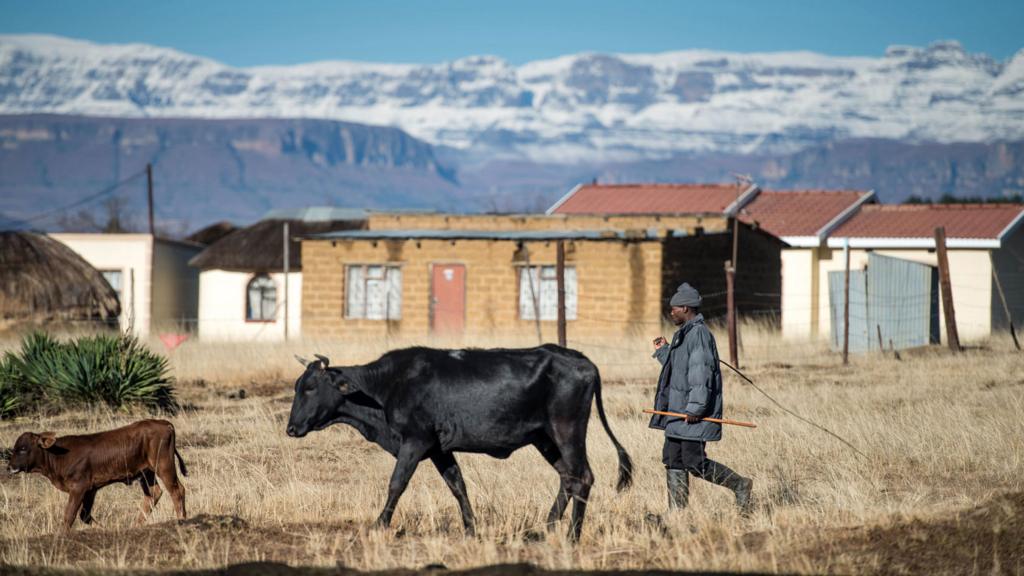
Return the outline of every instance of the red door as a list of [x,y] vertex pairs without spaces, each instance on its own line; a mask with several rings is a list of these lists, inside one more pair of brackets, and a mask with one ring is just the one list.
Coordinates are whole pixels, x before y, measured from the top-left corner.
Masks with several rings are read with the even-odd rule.
[[465,316],[465,266],[460,264],[434,264],[432,270],[432,315],[432,330],[439,333],[460,334],[464,330]]

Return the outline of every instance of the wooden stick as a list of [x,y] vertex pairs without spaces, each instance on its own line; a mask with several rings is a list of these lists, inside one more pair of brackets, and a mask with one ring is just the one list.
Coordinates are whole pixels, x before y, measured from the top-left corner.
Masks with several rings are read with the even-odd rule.
[[[702,417],[701,420],[707,421],[715,423],[733,425],[752,428],[756,428],[758,426],[754,423],[707,417]],[[661,411],[649,409],[643,409],[644,413],[661,415],[678,417],[682,418],[686,416],[685,414],[665,411]]]

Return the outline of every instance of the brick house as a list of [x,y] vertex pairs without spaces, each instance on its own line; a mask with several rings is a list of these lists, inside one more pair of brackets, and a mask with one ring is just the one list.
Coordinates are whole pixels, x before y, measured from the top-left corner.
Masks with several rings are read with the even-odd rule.
[[[566,246],[566,305],[569,339],[646,334],[660,330],[666,303],[680,281],[687,279],[709,295],[709,309],[720,311],[724,303],[721,269],[732,247],[728,219],[719,214],[692,214],[672,216],[626,216],[385,214],[370,214],[368,229],[312,235],[303,238],[303,334],[333,337],[427,336],[442,333],[472,337],[500,332],[504,336],[534,338],[539,325],[543,341],[554,341],[556,328],[555,252],[558,240]],[[744,223],[740,239],[751,249],[751,264],[736,282],[758,292],[778,294],[780,240]]]

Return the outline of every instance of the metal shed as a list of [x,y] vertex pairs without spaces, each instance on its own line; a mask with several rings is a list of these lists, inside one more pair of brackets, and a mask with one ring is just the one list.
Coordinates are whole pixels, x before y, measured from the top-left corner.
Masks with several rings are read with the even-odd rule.
[[[898,258],[871,253],[865,270],[850,270],[850,310],[849,351],[859,353],[890,347],[901,349],[922,346],[939,341],[939,299],[937,270],[931,266]],[[830,309],[832,318],[831,343],[833,349],[842,349],[844,302],[844,271],[831,271],[829,275]]]

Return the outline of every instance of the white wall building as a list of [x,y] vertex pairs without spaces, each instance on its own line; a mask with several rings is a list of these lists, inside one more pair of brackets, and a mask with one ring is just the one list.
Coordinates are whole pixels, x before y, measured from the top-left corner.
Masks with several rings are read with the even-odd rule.
[[[307,209],[273,211],[251,226],[234,231],[213,244],[190,261],[190,265],[199,271],[198,332],[202,340],[277,341],[298,337],[301,333],[302,261],[300,236],[325,232],[365,228],[367,215],[361,210],[330,208],[311,208]],[[288,274],[284,272],[285,223],[288,227]]]
[[202,245],[156,237],[148,234],[66,233],[56,233],[49,236],[68,246],[101,272],[118,295],[121,305],[120,324],[123,330],[131,326],[136,334],[144,335],[193,329],[198,307],[198,272],[187,264],[203,249]]

